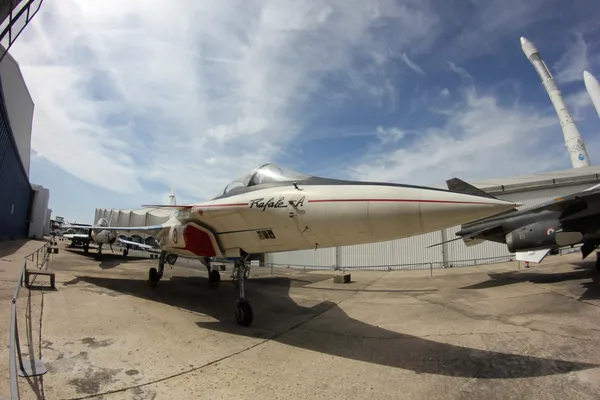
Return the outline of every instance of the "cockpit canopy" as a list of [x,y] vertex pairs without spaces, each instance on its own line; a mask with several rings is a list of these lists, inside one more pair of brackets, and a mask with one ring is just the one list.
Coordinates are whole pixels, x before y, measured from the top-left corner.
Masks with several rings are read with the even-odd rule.
[[256,168],[242,178],[229,183],[225,188],[222,194],[223,195],[228,193],[234,189],[240,189],[266,183],[273,183],[287,181],[302,181],[311,177],[311,176],[286,168],[271,163],[267,163]]

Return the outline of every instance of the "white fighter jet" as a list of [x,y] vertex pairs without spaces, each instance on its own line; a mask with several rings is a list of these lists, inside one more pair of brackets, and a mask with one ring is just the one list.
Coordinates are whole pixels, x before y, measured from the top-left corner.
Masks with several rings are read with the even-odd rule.
[[200,259],[208,269],[210,286],[216,286],[220,280],[219,271],[211,268],[211,258],[234,260],[233,278],[238,296],[235,308],[235,318],[240,325],[249,326],[253,318],[253,313],[244,291],[244,278],[248,275],[248,257],[269,253],[353,245],[393,240],[439,230],[497,214],[520,205],[496,199],[452,192],[448,190],[400,184],[340,180],[311,176],[267,163],[227,185],[220,195],[203,203],[184,205],[147,205],[142,207],[172,209],[173,213],[169,220],[159,225],[128,227],[107,227],[105,221],[92,227],[97,237],[116,238],[116,231],[145,233],[154,237],[159,248],[158,269],[153,267],[149,271],[149,281],[154,284],[162,278],[165,263],[173,265],[179,256]]

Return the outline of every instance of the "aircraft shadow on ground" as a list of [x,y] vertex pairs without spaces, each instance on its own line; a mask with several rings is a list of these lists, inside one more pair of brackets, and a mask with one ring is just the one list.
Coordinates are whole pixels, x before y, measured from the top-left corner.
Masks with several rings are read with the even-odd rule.
[[[323,301],[311,307],[299,306],[289,295],[290,287],[305,286],[307,279],[298,279],[283,277],[265,277],[248,280],[246,288],[255,314],[253,326],[249,327],[238,326],[233,317],[233,308],[235,292],[231,281],[223,281],[218,289],[209,289],[207,279],[202,277],[173,277],[161,281],[157,288],[150,288],[144,280],[80,276],[70,284],[82,281],[119,293],[142,298],[213,317],[216,322],[196,322],[202,328],[242,336],[264,338],[295,347],[350,359],[422,373],[459,377],[473,377],[494,379],[518,378],[551,375],[598,367],[592,364],[481,350],[438,342],[415,336],[394,332],[365,323],[350,317],[332,301]],[[332,277],[321,276],[307,280],[318,281]]]
[[589,262],[583,261],[581,262],[572,263],[576,266],[573,271],[563,272],[541,272],[525,270],[505,272],[503,273],[492,273],[488,274],[490,279],[476,284],[462,287],[461,289],[484,289],[516,284],[524,282],[538,284],[548,284],[579,280],[585,280],[579,285],[586,290],[578,298],[578,300],[593,300],[600,299],[600,277],[595,267],[595,262]]
[[[122,253],[115,251],[114,253],[104,250],[102,255],[102,259],[99,264],[100,269],[111,269],[116,267],[124,263],[135,261],[145,260],[152,261],[149,257],[141,257],[129,255],[123,257]],[[97,256],[97,251],[95,250],[91,251],[86,254],[81,249],[77,249],[65,248],[65,250],[73,254],[80,256],[86,257],[91,260],[98,261],[96,258]]]

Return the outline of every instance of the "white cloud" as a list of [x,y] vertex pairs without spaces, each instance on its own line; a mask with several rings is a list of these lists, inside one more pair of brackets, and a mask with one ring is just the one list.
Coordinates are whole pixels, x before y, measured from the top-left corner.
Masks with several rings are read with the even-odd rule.
[[565,96],[564,100],[573,118],[578,121],[584,119],[586,112],[587,111],[592,109],[593,105],[588,93],[585,89],[570,94]]
[[[184,1],[157,2],[108,0],[101,2],[62,0],[44,3],[41,10],[16,43],[11,51],[20,64],[36,105],[32,148],[39,154],[77,177],[107,189],[139,196],[163,196],[163,192],[148,194],[147,182],[174,184],[182,197],[205,198],[214,194],[235,176],[256,165],[276,158],[302,129],[302,106],[319,87],[323,75],[342,74],[348,81],[348,91],[365,89],[364,93],[377,98],[394,92],[393,84],[369,67],[385,60],[387,45],[404,52],[414,42],[427,37],[436,20],[423,6],[397,4],[391,0],[359,2],[350,7],[342,0],[333,0],[315,3],[271,1],[188,2]],[[394,30],[393,43],[377,43],[369,31],[386,28]],[[369,60],[363,70],[348,69],[356,57]],[[339,101],[339,94],[333,93],[331,101]]]
[[348,168],[352,178],[364,180],[387,181],[431,185],[443,185],[444,181],[454,176],[459,176],[469,180],[521,175],[525,172],[533,172],[554,168],[558,169],[567,160],[566,151],[559,141],[548,141],[548,135],[561,135],[557,117],[551,114],[541,115],[533,110],[515,106],[501,106],[492,94],[480,94],[472,87],[466,90],[460,105],[443,113],[449,117],[443,126],[431,126],[414,134],[419,136],[409,144],[403,143],[399,146],[393,146],[388,142],[380,142],[358,166]]
[[406,133],[398,128],[393,127],[385,129],[379,125],[376,132],[381,144],[395,143],[404,138]]

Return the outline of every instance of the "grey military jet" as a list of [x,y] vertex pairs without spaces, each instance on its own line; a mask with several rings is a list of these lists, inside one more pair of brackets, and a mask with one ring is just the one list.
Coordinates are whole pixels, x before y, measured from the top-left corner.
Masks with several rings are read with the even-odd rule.
[[[445,242],[462,239],[466,246],[470,246],[489,241],[505,244],[511,253],[516,253],[517,259],[530,262],[541,262],[549,252],[567,246],[582,244],[581,251],[583,260],[600,245],[600,185],[596,185],[583,191],[560,197],[536,206],[519,209],[514,208],[493,216],[462,224],[460,231],[456,232],[457,238]],[[495,197],[457,178],[446,181],[449,191],[491,198]],[[596,268],[600,271],[600,260],[596,260]]]

